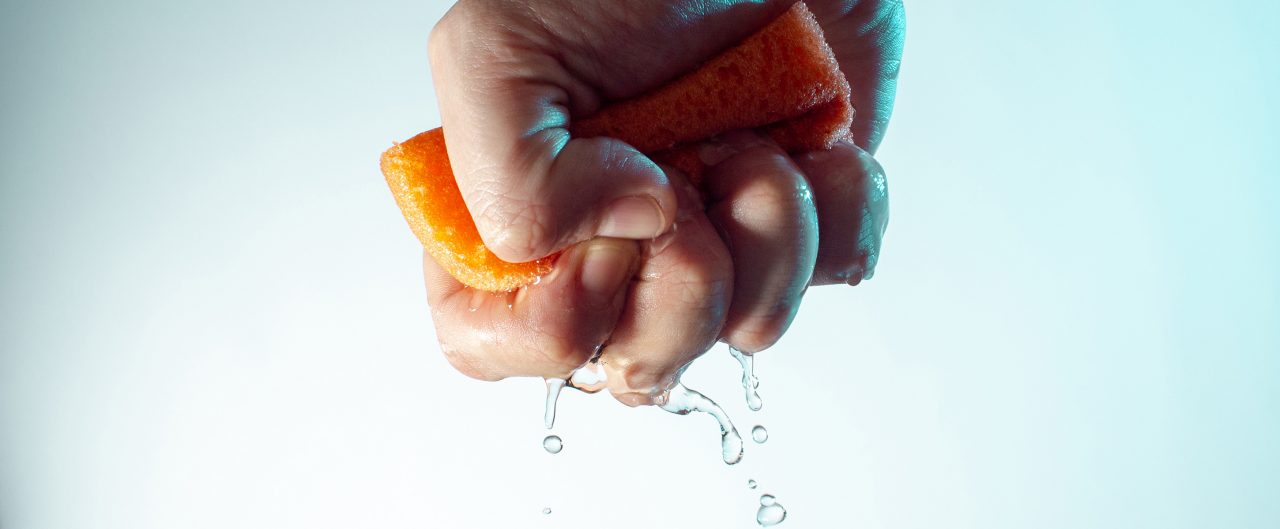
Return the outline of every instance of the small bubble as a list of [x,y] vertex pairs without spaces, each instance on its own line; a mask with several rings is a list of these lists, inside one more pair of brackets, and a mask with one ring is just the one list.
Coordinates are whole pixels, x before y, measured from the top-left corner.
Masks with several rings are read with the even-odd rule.
[[548,507],[542,510],[543,515],[547,515],[551,514],[552,510]]
[[765,443],[768,439],[768,433],[764,426],[757,425],[753,427],[751,432],[752,438],[756,443],[760,444]]
[[757,486],[757,481],[753,479],[749,479],[747,483],[749,489],[755,489]]
[[563,443],[561,438],[556,435],[548,435],[543,442],[543,446],[546,451],[552,454],[557,454],[563,449]]

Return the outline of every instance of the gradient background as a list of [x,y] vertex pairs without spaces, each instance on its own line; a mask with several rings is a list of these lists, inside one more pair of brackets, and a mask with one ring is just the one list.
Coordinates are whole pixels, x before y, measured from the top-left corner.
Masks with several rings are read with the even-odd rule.
[[527,378],[486,385],[451,372],[435,345],[421,289],[419,251],[376,170],[380,150],[438,122],[424,51],[427,31],[448,6],[441,2],[5,2],[0,9],[0,279],[0,525],[6,529],[105,528],[752,527],[757,493],[773,492],[791,513],[783,527],[934,528],[1280,528],[1280,149],[1280,10],[1273,1],[908,2],[908,37],[897,112],[880,157],[890,174],[893,217],[876,279],[854,289],[816,288],[787,337],[758,360],[766,409],[753,416],[741,401],[736,364],[719,348],[691,368],[687,381],[723,403],[742,429],[762,422],[773,435],[734,468],[720,464],[713,421],[621,406],[602,395],[565,394],[558,428],[567,448],[554,458],[541,451],[541,383]]

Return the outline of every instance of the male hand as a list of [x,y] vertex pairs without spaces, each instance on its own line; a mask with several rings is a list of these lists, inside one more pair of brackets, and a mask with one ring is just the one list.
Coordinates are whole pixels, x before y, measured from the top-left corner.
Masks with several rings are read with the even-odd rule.
[[755,32],[791,6],[792,0],[757,3],[686,1],[555,1],[461,0],[431,32],[430,56],[448,148],[460,190],[487,245],[502,259],[526,262],[564,249],[550,275],[515,292],[494,294],[465,288],[424,255],[424,269],[436,332],[451,363],[468,376],[492,380],[513,376],[565,377],[607,344],[601,356],[612,394],[626,404],[646,404],[672,383],[679,370],[719,340],[750,353],[769,347],[786,331],[809,284],[857,283],[873,272],[888,214],[884,174],[871,156],[882,137],[891,111],[903,30],[902,3],[887,0],[809,1],[852,86],[857,115],[852,128],[853,144],[841,143],[829,151],[790,157],[766,139],[747,131],[733,132],[703,146],[701,156],[710,163],[706,204],[677,171],[659,166],[629,146],[611,138],[570,138],[568,123],[598,110],[606,102],[633,97],[673,79]]

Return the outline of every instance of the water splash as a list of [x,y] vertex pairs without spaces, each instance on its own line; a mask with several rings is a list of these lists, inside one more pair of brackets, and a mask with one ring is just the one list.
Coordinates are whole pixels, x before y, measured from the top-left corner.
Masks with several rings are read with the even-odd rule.
[[552,510],[548,507],[542,510],[543,515],[547,515],[551,514]]
[[755,489],[757,486],[757,481],[753,479],[749,479],[747,483],[749,489]]
[[743,371],[742,380],[742,384],[745,394],[748,408],[754,411],[759,411],[762,407],[762,400],[758,392],[759,381],[754,372],[754,359],[753,355],[743,353],[735,348],[731,347],[729,349],[731,355],[738,361],[741,366]]
[[682,415],[686,415],[694,411],[708,413],[718,422],[721,432],[721,440],[722,458],[725,463],[731,465],[738,463],[741,459],[743,454],[743,443],[741,437],[725,412],[713,401],[697,391],[689,389],[682,384],[676,383],[672,388],[657,398],[656,403],[662,410]]

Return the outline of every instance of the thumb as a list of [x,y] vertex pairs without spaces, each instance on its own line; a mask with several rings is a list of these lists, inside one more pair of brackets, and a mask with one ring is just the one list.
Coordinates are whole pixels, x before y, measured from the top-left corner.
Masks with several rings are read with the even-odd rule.
[[458,187],[484,242],[498,257],[510,261],[534,260],[596,235],[645,240],[667,231],[676,216],[676,197],[667,178],[656,164],[627,144],[610,138],[570,138],[570,118],[590,115],[600,108],[603,99],[629,97],[661,84],[753,32],[784,10],[790,2],[776,1],[761,9],[751,2],[729,2],[722,8],[692,9],[700,3],[638,2],[624,6],[608,1],[513,3],[464,0],[455,5],[432,31],[429,47],[433,78],[441,110],[445,139]]

